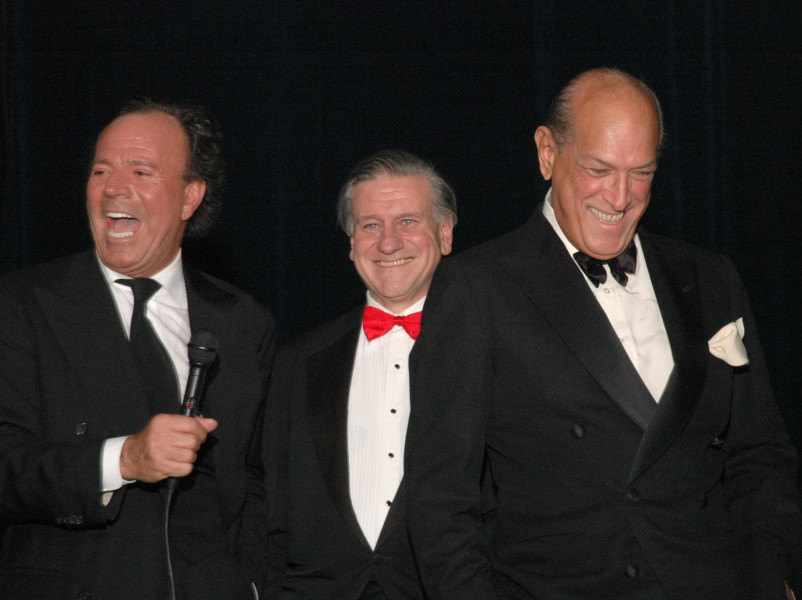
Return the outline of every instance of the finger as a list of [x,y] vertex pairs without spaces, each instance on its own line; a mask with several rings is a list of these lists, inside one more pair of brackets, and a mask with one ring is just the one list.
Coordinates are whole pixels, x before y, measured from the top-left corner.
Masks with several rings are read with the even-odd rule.
[[217,428],[219,424],[215,419],[202,417],[196,417],[197,420],[207,433],[209,433]]

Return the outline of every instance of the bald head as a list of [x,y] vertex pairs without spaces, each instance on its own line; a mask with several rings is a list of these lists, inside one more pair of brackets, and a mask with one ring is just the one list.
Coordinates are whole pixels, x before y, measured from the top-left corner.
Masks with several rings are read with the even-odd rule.
[[658,130],[658,154],[663,144],[664,132],[662,108],[654,92],[642,81],[629,73],[613,68],[598,68],[581,73],[570,81],[562,90],[552,103],[545,125],[551,131],[556,143],[561,147],[575,136],[577,115],[593,116],[591,110],[600,105],[592,102],[595,98],[606,103],[612,99],[628,97],[633,100],[640,98],[648,104],[653,112]]

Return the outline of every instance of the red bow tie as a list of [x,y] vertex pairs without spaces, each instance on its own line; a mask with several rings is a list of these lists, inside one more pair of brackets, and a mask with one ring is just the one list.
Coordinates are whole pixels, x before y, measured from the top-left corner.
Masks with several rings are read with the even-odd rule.
[[421,315],[421,311],[404,316],[396,316],[371,306],[366,306],[363,316],[363,328],[368,340],[370,341],[387,333],[393,326],[398,325],[402,326],[412,339],[416,339],[420,333]]

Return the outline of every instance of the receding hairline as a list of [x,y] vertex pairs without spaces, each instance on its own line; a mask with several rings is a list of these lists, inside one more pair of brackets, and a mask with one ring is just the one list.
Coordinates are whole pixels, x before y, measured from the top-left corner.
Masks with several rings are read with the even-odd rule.
[[559,145],[569,142],[575,135],[577,109],[583,102],[592,102],[600,93],[610,98],[638,98],[646,101],[653,113],[657,123],[658,143],[658,154],[662,147],[665,136],[662,109],[659,100],[653,90],[639,78],[629,73],[615,68],[604,67],[588,70],[574,77],[560,92],[555,100],[546,125]]
[[[571,100],[572,108],[591,91],[599,92],[617,96],[633,93],[645,100],[652,106],[653,110],[657,113],[656,99],[652,91],[643,81],[628,73],[611,69],[595,69],[581,74],[572,82],[574,89]],[[598,88],[593,91],[593,87]]]
[[182,137],[186,158],[186,171],[189,171],[191,162],[191,143],[189,133],[178,118],[159,108],[154,107],[145,110],[128,112],[117,116],[108,123],[99,133],[95,142],[93,161],[96,158],[98,145],[109,130],[115,125],[128,118],[143,116],[159,115],[166,118],[167,122],[172,122],[180,133]]

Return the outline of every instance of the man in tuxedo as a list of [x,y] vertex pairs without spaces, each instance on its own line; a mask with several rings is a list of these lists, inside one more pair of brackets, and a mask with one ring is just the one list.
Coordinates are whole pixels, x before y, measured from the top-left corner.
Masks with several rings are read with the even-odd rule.
[[[0,518],[6,528],[0,555],[0,598],[112,598],[116,600],[175,597],[180,599],[253,598],[264,583],[266,552],[266,507],[259,447],[263,402],[274,350],[274,329],[271,315],[243,291],[183,264],[181,250],[184,231],[199,234],[211,226],[219,208],[223,170],[219,127],[205,109],[140,101],[129,104],[99,135],[87,185],[87,212],[95,248],[5,276],[0,284]],[[190,369],[186,347],[194,331],[207,329],[217,336],[218,353],[207,374],[201,417],[177,415]],[[165,549],[166,477],[180,477],[169,520],[169,550]]]
[[[406,462],[410,534],[426,592],[437,600],[490,599],[784,599],[798,581],[799,521],[796,456],[773,398],[754,320],[744,289],[728,259],[648,232],[638,225],[648,203],[662,136],[661,108],[653,92],[637,78],[615,69],[599,69],[580,74],[558,95],[546,124],[534,133],[541,172],[553,187],[522,228],[443,263],[432,284],[419,338],[410,359],[411,407]],[[479,477],[486,459],[497,503],[495,532],[489,553],[483,550]]]
[[453,191],[430,164],[404,151],[382,151],[357,165],[341,191],[338,206],[339,222],[351,241],[350,257],[367,289],[366,304],[296,339],[279,350],[270,389],[265,443],[273,545],[273,593],[277,599],[397,600],[424,598],[405,527],[406,503],[403,480],[403,462],[409,407],[408,357],[420,329],[420,318],[431,279],[442,255],[450,254],[456,207]]

